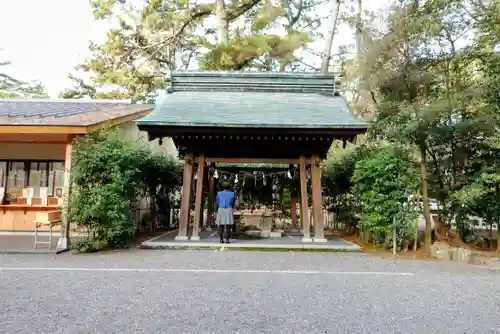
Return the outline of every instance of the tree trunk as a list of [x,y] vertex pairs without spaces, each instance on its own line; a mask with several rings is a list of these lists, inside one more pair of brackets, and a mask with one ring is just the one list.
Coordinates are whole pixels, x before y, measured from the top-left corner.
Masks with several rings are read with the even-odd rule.
[[396,255],[397,251],[397,239],[396,222],[394,218],[393,224],[393,228],[392,226],[393,232],[392,230],[393,246],[393,255]]
[[362,0],[357,0],[356,24],[356,57],[358,64],[359,64],[362,54],[363,33],[362,16]]
[[227,44],[229,40],[229,23],[227,18],[227,14],[225,10],[225,5],[224,0],[216,0],[216,9],[217,31],[217,35],[218,43],[221,44]]
[[417,250],[417,246],[419,235],[419,224],[418,217],[415,223],[415,230],[414,239],[413,248],[413,252],[416,252]]
[[431,220],[429,206],[428,190],[427,177],[427,164],[426,155],[425,144],[420,145],[420,151],[421,157],[420,161],[421,171],[421,187],[423,207],[423,213],[426,224],[425,229],[425,238],[424,240],[425,250],[428,255],[431,251],[431,245],[432,241],[431,236]]
[[333,0],[332,14],[330,20],[330,24],[327,37],[326,38],[324,51],[322,57],[321,72],[326,73],[328,72],[331,56],[332,48],[336,30],[338,23],[338,17],[341,3],[340,0]]
[[[496,221],[497,229],[497,251],[500,251],[500,221],[497,217],[497,223]],[[497,199],[497,201],[500,196],[500,184],[497,183],[495,186],[495,188]]]

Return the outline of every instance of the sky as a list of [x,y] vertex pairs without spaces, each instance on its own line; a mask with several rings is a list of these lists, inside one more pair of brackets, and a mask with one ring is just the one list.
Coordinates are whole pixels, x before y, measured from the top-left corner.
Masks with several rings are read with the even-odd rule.
[[[6,69],[7,73],[21,80],[38,80],[45,84],[48,92],[53,97],[57,97],[60,91],[71,86],[71,82],[68,78],[68,74],[89,55],[88,47],[89,39],[98,42],[103,41],[110,24],[105,21],[95,21],[88,0],[0,0],[0,61],[9,61],[13,63]],[[339,30],[337,44],[348,44],[353,42],[353,35],[344,27]],[[387,0],[372,0],[371,4],[384,2]]]
[[106,23],[94,21],[92,13],[88,0],[0,0],[0,50],[0,61],[11,61],[12,63],[5,72],[21,80],[40,80],[45,84],[50,95],[56,97],[61,90],[71,85],[71,81],[68,78],[68,73],[89,54],[88,45],[89,40],[103,40],[109,27]]

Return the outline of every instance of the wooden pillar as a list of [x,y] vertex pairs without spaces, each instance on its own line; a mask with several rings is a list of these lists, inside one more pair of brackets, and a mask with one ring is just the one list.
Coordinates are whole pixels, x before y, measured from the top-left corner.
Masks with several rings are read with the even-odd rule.
[[303,231],[303,213],[302,208],[301,191],[301,186],[299,181],[298,196],[299,214],[299,230],[302,231]]
[[190,212],[191,193],[191,189],[193,174],[193,155],[186,155],[184,161],[183,185],[182,194],[179,222],[179,230],[175,240],[188,240],[187,233]]
[[66,249],[70,247],[70,234],[69,209],[69,204],[71,193],[71,174],[72,160],[73,142],[72,144],[73,137],[69,136],[66,144],[65,151],[65,166],[63,186],[62,217],[61,233],[57,243],[57,249]]
[[[200,230],[202,230],[204,229],[205,211],[205,202],[206,198],[204,188],[202,192],[201,208],[200,223],[199,221]],[[206,179],[204,175],[204,177],[204,182]],[[205,172],[206,174],[206,170],[205,168]]]
[[294,229],[298,229],[299,227],[298,228],[297,210],[297,199],[295,198],[294,197],[291,201],[291,214],[292,228]]
[[[299,195],[296,194],[300,193],[299,187],[298,186],[295,193],[294,191],[294,195],[292,199],[291,197],[291,216],[292,230],[299,229],[298,225],[297,208],[297,203]],[[288,169],[292,170],[295,168],[294,164],[290,164]],[[292,184],[294,184],[294,175],[292,175],[291,185]]]
[[215,165],[212,163],[209,170],[209,187],[208,200],[207,217],[207,221],[206,225],[208,231],[210,231],[212,226],[212,219],[214,211],[215,187],[215,180],[214,175],[215,169]]
[[203,198],[203,194],[205,164],[205,158],[204,154],[200,154],[198,158],[197,178],[195,200],[195,213],[193,226],[193,230],[191,240],[195,241],[200,240],[199,233],[200,228],[200,224],[203,220],[203,203],[202,205]]
[[312,156],[311,169],[312,195],[312,208],[314,219],[314,242],[327,242],[324,236],[324,222],[322,194],[321,189],[321,175],[320,160],[317,154]]
[[306,164],[306,160],[304,155],[300,155],[299,164],[300,181],[301,211],[301,217],[303,221],[303,235],[302,242],[312,242],[310,235],[310,231],[308,209],[308,204],[307,185]]

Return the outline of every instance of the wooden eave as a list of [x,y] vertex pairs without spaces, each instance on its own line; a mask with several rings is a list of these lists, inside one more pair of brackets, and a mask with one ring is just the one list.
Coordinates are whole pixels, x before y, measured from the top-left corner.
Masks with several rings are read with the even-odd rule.
[[141,118],[148,114],[151,110],[146,110],[135,113],[92,124],[85,124],[81,125],[75,124],[61,125],[39,124],[0,124],[0,134],[74,134],[74,135],[91,133],[98,130],[118,125]]
[[278,128],[246,127],[209,127],[187,126],[151,125],[146,125],[138,124],[139,130],[148,132],[152,139],[166,137],[177,137],[181,136],[202,137],[212,137],[219,138],[235,136],[259,137],[260,136],[283,137],[290,141],[294,137],[308,138],[310,139],[323,137],[324,138],[341,139],[354,137],[367,131],[368,127],[344,128],[286,128],[282,127]]
[[295,160],[302,154],[309,156],[317,153],[321,158],[325,158],[333,140],[338,139],[346,141],[353,141],[358,134],[363,133],[367,129],[355,128],[328,129],[316,128],[265,128],[243,127],[239,128],[168,126],[139,125],[139,129],[148,132],[150,141],[158,138],[171,137],[179,151],[180,156],[191,154],[198,155],[203,153],[208,160],[221,161],[228,158],[232,162],[244,158],[257,160],[280,159],[286,163],[296,163]]

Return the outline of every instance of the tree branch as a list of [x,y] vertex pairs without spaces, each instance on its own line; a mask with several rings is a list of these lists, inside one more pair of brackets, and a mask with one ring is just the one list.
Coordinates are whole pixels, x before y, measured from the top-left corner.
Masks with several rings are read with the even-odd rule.
[[237,7],[233,9],[228,9],[227,12],[227,18],[228,22],[232,21],[236,19],[261,2],[261,0],[247,0]]

